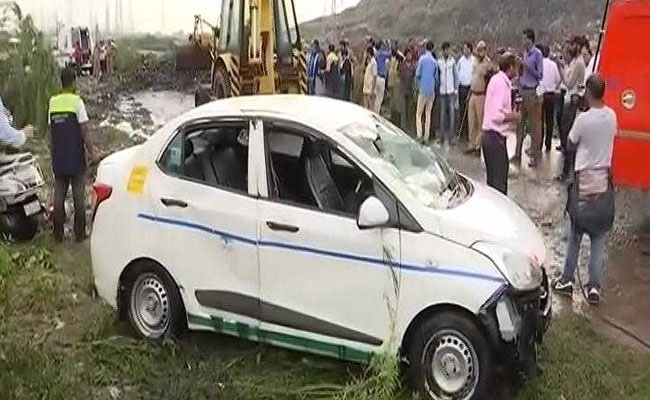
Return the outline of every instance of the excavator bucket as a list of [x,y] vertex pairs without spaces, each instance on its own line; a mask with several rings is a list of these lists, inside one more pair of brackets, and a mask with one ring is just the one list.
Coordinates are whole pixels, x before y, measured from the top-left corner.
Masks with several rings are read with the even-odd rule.
[[199,47],[195,44],[188,44],[176,48],[175,55],[175,63],[177,71],[200,71],[211,70],[212,64],[212,59],[209,50]]

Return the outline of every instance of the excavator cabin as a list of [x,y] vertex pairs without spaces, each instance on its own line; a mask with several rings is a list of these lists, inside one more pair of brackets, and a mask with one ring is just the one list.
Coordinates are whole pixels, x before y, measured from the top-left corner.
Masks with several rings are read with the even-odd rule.
[[[201,105],[211,100],[244,95],[286,93],[307,93],[306,59],[302,47],[293,0],[223,0],[219,27],[212,27],[199,16],[195,16],[195,26],[194,33],[190,38],[194,52],[209,53],[209,63],[189,61],[187,52],[177,54],[177,69],[203,69],[209,64],[211,69],[211,85],[198,89],[195,98],[196,106]],[[212,33],[207,33],[203,31],[204,23],[212,28]]]

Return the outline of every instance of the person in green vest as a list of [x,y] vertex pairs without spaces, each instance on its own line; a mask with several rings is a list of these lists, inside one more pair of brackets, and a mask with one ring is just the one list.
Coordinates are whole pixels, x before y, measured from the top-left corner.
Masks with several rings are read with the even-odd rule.
[[86,240],[85,189],[85,184],[87,164],[86,158],[95,159],[94,147],[92,143],[88,117],[85,105],[80,96],[75,93],[75,72],[69,68],[65,68],[61,73],[62,91],[50,99],[49,108],[50,145],[52,165],[54,177],[54,205],[53,215],[54,237],[57,242],[62,242],[64,238],[65,209],[64,205],[68,190],[72,186],[74,206],[74,231],[76,240],[80,242]]

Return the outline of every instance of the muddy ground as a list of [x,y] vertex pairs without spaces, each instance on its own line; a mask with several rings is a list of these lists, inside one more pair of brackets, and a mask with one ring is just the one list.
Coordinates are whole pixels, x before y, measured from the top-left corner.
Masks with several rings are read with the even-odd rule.
[[[589,308],[580,293],[576,293],[572,302],[556,298],[555,305],[558,310],[570,309],[591,316],[602,324],[603,329],[615,338],[640,349],[648,350],[650,342],[650,319],[637,317],[650,315],[650,302],[645,300],[650,292],[650,235],[647,231],[647,221],[650,214],[650,194],[619,189],[617,196],[617,218],[609,241],[603,304],[596,310]],[[197,80],[186,77],[179,81],[157,78],[162,73],[158,72],[154,75],[146,74],[154,89],[141,91],[142,85],[129,85],[124,78],[108,78],[98,81],[92,78],[81,78],[79,85],[88,107],[89,115],[95,124],[101,151],[106,154],[140,142],[169,120],[193,107],[193,89]],[[551,270],[556,274],[562,269],[568,225],[564,212],[566,188],[553,179],[561,167],[561,156],[555,150],[545,154],[538,170],[510,167],[510,197],[521,206],[536,223],[545,236],[552,261]],[[447,156],[452,165],[461,172],[482,182],[486,179],[481,158],[463,155],[460,148],[452,147]],[[586,274],[590,240],[584,238],[579,267],[583,283],[587,280]],[[514,138],[509,143],[510,153],[514,148]],[[522,167],[528,163],[524,159]]]

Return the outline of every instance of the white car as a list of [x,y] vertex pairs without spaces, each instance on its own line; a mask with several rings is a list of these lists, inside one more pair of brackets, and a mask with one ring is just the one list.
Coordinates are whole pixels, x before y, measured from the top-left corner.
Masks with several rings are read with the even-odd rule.
[[100,163],[95,184],[95,217],[91,243],[94,280],[98,294],[121,313],[143,337],[156,338],[186,330],[209,330],[284,347],[363,362],[382,350],[395,352],[409,364],[409,380],[431,398],[479,399],[494,389],[493,374],[499,365],[526,372],[536,368],[536,350],[550,319],[550,302],[543,262],[547,253],[541,235],[526,214],[505,196],[452,170],[435,151],[420,145],[380,116],[353,104],[319,97],[282,95],[234,98],[208,103],[170,122],[144,144],[113,154]]

